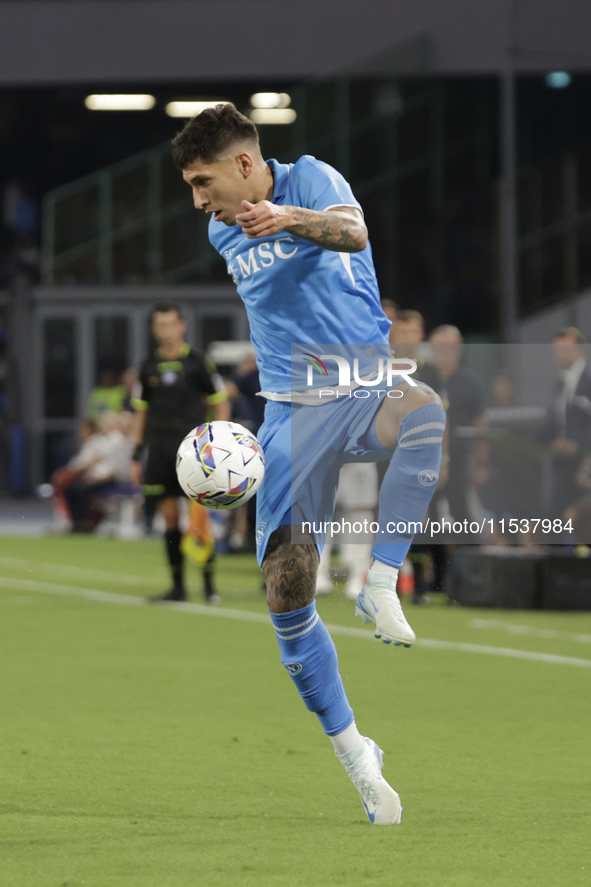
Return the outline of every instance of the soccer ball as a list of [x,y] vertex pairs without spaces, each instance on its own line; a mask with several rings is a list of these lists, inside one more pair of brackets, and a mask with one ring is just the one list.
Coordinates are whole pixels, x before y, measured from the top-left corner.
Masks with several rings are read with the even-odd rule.
[[218,420],[202,424],[191,431],[182,441],[177,452],[176,470],[179,483],[187,496],[208,508],[215,509],[233,509],[246,502],[256,493],[263,479],[265,467],[263,450],[255,436],[240,424],[227,421]]

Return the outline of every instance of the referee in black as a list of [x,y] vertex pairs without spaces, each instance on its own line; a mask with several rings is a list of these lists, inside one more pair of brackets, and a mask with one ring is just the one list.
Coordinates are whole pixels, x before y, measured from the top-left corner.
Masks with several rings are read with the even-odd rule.
[[[134,462],[132,468],[132,480],[140,486],[143,480],[145,497],[154,497],[165,522],[165,546],[172,577],[172,588],[160,596],[148,598],[151,602],[184,601],[188,598],[183,575],[183,556],[180,545],[182,537],[179,527],[179,496],[184,496],[176,476],[176,452],[183,438],[195,427],[210,419],[229,420],[230,412],[226,391],[214,365],[205,361],[203,355],[189,346],[185,340],[186,325],[179,304],[172,302],[161,302],[155,306],[152,316],[151,329],[158,346],[155,352],[143,362],[140,372],[141,394],[133,403],[136,409]],[[203,567],[205,600],[209,603],[219,603],[213,582],[213,556]],[[141,460],[147,446],[147,462],[144,474]]]

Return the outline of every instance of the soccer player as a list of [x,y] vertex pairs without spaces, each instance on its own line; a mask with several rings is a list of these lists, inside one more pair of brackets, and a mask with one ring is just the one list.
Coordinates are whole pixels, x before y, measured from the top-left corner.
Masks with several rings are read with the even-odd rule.
[[[158,502],[158,508],[165,521],[165,548],[172,578],[172,588],[162,595],[150,598],[151,602],[184,601],[187,597],[183,574],[184,557],[181,548],[182,535],[179,526],[178,496],[184,496],[176,477],[176,454],[180,443],[189,431],[206,420],[208,410],[212,410],[214,419],[230,419],[225,388],[213,364],[207,364],[202,356],[185,342],[186,323],[183,319],[180,306],[173,302],[161,302],[153,310],[151,329],[158,346],[155,352],[144,361],[140,372],[141,396],[133,402],[136,409],[134,433],[136,444],[131,478],[139,485],[144,480],[144,493]],[[203,567],[204,593],[207,603],[219,603],[213,580],[214,551]],[[145,445],[148,449],[147,463],[144,477],[140,460]]]
[[[266,581],[268,604],[280,649],[281,659],[309,710],[315,712],[359,793],[371,823],[386,825],[401,822],[400,797],[381,776],[382,752],[374,741],[359,734],[340,676],[335,645],[316,611],[314,596],[319,554],[324,538],[321,523],[331,519],[339,471],[343,462],[391,459],[380,497],[379,527],[366,584],[358,597],[356,613],[375,624],[376,638],[409,646],[416,639],[402,612],[396,590],[397,575],[414,535],[408,528],[423,520],[438,478],[445,417],[439,398],[430,388],[399,376],[372,380],[380,356],[382,370],[390,354],[387,319],[382,310],[363,213],[346,180],[330,165],[305,155],[292,165],[262,159],[256,127],[231,105],[219,105],[194,117],[173,140],[173,156],[192,192],[195,207],[210,214],[209,240],[222,256],[246,306],[266,404],[265,421],[258,435],[266,456],[266,473],[257,498],[257,546]],[[354,376],[366,387],[341,384],[341,363],[354,353]],[[311,390],[305,386],[315,371],[323,373],[323,388]]]

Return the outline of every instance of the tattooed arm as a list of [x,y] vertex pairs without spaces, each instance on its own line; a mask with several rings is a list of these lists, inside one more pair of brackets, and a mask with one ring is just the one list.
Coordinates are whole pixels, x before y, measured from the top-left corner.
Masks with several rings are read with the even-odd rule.
[[236,221],[251,240],[285,231],[307,240],[323,248],[339,252],[356,252],[364,250],[367,244],[367,231],[361,211],[356,207],[341,206],[322,211],[273,204],[266,200],[251,205],[248,201],[241,201],[245,211],[236,216]]

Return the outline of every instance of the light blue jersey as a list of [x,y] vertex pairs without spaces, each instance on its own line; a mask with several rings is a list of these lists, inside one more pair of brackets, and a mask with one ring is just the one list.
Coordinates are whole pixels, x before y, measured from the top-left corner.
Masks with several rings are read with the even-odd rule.
[[[380,346],[378,353],[388,355],[388,333],[390,324],[382,310],[370,245],[358,253],[340,253],[319,247],[286,231],[256,240],[249,239],[238,225],[228,226],[215,220],[212,214],[209,224],[209,240],[225,260],[230,274],[246,307],[263,391],[282,393],[306,388],[308,362],[296,359],[292,368],[292,345],[302,345],[302,353],[309,351],[314,354],[314,345],[329,343],[337,345],[364,343]],[[267,161],[274,178],[273,203],[323,211],[340,206],[360,207],[345,179],[331,166],[305,154],[294,164],[281,164],[273,159]],[[360,362],[359,372],[374,372],[376,351],[366,367]],[[324,384],[332,384],[335,380],[326,378]],[[336,371],[330,365],[331,377]]]

